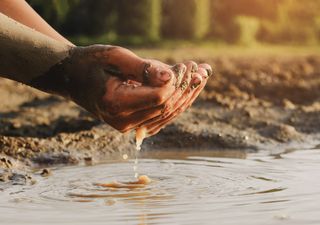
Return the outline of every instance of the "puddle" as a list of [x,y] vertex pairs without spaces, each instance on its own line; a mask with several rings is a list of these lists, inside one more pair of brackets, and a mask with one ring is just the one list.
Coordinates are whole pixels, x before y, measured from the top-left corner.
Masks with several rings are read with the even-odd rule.
[[135,160],[106,162],[100,165],[67,167],[53,169],[52,175],[46,178],[37,178],[37,184],[30,186],[21,186],[17,185],[0,191],[1,195],[0,204],[0,224],[123,224],[239,224],[291,224],[320,224],[319,212],[320,208],[320,150],[307,150],[291,151],[275,155],[268,152],[250,153],[246,154],[238,151],[226,151],[216,152],[212,151],[190,152],[173,151],[157,152],[141,152],[139,160],[139,173],[148,175],[153,181],[149,184],[133,187],[111,187],[95,184],[100,183],[109,183],[114,181],[130,182],[135,180],[132,167]]

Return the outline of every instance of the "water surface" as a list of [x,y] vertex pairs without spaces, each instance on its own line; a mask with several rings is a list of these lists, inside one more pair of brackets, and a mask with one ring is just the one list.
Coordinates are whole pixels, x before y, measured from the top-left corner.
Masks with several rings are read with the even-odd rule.
[[53,174],[47,178],[37,177],[37,183],[30,186],[13,186],[0,191],[0,224],[104,224],[217,224],[221,225],[228,224],[246,225],[251,224],[320,224],[320,150],[316,149],[309,150],[292,150],[276,154],[265,151],[257,153],[246,153],[238,151],[211,151],[183,152],[179,151],[151,152],[142,152],[139,162],[139,173],[148,175],[154,182],[141,188],[129,189],[118,189],[98,187],[94,183],[134,180],[133,165],[133,160],[112,161],[97,165],[89,166],[78,166],[57,168],[53,170]]

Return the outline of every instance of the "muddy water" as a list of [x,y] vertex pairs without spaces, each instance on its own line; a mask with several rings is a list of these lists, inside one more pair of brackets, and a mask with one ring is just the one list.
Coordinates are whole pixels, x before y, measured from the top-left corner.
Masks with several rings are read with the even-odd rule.
[[31,186],[13,186],[1,191],[0,206],[0,224],[131,224],[246,224],[320,224],[320,149],[311,149],[307,150],[287,151],[280,153],[263,152],[246,154],[238,151],[231,152],[227,151],[221,152],[154,152],[146,154],[142,150],[139,162],[139,173],[148,175],[152,180],[150,184],[136,188],[111,188],[95,186],[95,183],[134,180],[132,169],[134,160],[107,162],[99,165],[87,166],[66,167],[54,169],[52,175],[47,178],[37,178],[37,183]]

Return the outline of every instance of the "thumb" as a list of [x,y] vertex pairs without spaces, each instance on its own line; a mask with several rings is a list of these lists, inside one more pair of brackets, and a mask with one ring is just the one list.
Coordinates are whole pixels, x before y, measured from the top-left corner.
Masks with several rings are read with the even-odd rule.
[[103,55],[103,59],[104,71],[109,74],[117,77],[123,80],[133,80],[141,83],[146,85],[153,86],[157,87],[162,86],[169,82],[173,77],[173,72],[164,64],[154,63],[154,60],[146,60],[138,56],[131,51],[127,49],[120,47],[114,46],[109,48],[105,51]]

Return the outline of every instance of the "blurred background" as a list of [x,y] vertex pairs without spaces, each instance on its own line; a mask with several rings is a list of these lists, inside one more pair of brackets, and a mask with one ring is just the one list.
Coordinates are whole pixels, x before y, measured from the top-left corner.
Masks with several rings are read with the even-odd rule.
[[308,0],[304,1],[298,0],[116,0],[53,0],[49,1],[37,0],[28,0],[32,7],[60,32],[77,44],[85,45],[95,43],[118,44],[132,46],[147,46],[162,45],[168,42],[207,42],[250,46],[259,44],[306,45],[317,46],[320,42],[320,0]]

